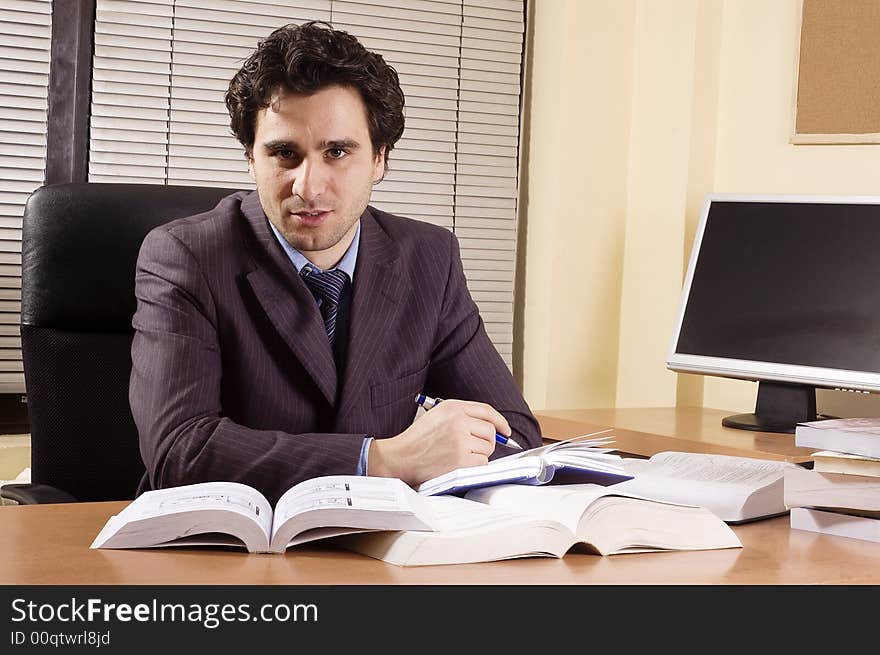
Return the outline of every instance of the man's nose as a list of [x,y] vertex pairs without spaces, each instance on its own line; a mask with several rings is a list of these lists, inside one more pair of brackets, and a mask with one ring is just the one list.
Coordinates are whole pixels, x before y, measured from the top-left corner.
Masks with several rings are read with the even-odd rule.
[[323,164],[308,158],[304,158],[300,165],[294,171],[295,176],[292,189],[293,193],[307,202],[312,202],[324,192],[326,183],[326,175]]

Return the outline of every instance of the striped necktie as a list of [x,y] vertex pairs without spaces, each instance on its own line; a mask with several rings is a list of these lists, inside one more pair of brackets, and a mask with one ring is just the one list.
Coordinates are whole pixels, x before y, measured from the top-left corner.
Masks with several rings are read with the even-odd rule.
[[337,269],[322,271],[310,265],[305,265],[301,271],[301,276],[320,306],[320,310],[329,340],[333,344],[339,302],[341,294],[348,280],[348,275],[344,271]]

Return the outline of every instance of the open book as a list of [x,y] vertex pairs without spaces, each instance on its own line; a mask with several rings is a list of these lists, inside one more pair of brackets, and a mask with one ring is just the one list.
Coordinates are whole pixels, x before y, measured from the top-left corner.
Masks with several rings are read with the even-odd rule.
[[654,455],[649,459],[623,459],[623,467],[635,478],[614,486],[614,490],[663,501],[699,505],[709,509],[726,522],[737,523],[787,513],[783,495],[783,477],[786,470],[799,467],[788,462],[702,453],[662,452]]
[[546,555],[559,557],[579,543],[593,553],[606,554],[660,550],[727,548],[741,545],[728,526],[706,509],[621,496],[608,487],[589,484],[552,486],[504,485],[473,490],[464,498],[449,495],[422,497],[398,479],[351,476],[328,476],[301,482],[282,496],[273,511],[265,497],[249,486],[227,482],[205,483],[147,492],[110,519],[92,543],[92,548],[142,548],[172,546],[238,546],[253,552],[283,552],[291,546],[327,538],[341,546],[399,565],[448,564]]
[[250,486],[232,482],[208,482],[146,492],[131,503],[120,513],[111,517],[92,543],[90,548],[142,548],[146,547],[216,545],[245,547],[250,552],[281,552],[294,545],[349,532],[384,529],[405,530],[431,530],[430,513],[424,506],[424,500],[399,479],[342,475],[313,478],[295,485],[278,500],[274,509],[262,494]]
[[535,485],[566,483],[589,483],[607,485],[632,479],[621,466],[621,456],[610,453],[611,448],[606,447],[613,440],[608,437],[594,439],[592,434],[556,442],[493,460],[486,465],[457,469],[424,482],[418,488],[419,493],[425,495],[456,494],[472,489],[507,483]]
[[410,566],[491,561],[532,556],[561,557],[573,547],[580,545],[588,551],[602,555],[669,550],[695,550],[742,547],[739,539],[723,521],[704,508],[671,504],[617,495],[613,488],[589,484],[549,486],[507,484],[471,490],[463,497],[444,495],[425,498],[433,513],[435,532],[391,531],[346,535],[333,540],[345,548],[398,565]]

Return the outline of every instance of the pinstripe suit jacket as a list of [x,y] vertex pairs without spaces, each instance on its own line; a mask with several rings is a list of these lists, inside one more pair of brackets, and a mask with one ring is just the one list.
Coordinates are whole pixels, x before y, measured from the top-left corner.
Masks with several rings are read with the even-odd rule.
[[[465,281],[455,236],[441,228],[368,208],[362,216],[361,238],[351,304],[348,354],[343,376],[339,377],[317,305],[271,231],[256,192],[240,192],[224,198],[212,211],[168,223],[150,232],[141,248],[137,268],[130,402],[147,471],[139,490],[215,480],[239,481],[261,490],[272,503],[294,483],[320,475],[355,473],[364,436],[391,437],[403,431],[415,417],[414,395],[423,390],[434,396],[485,401],[504,414],[523,447],[540,445],[539,429],[508,370],[488,338]],[[493,457],[511,452],[506,447],[497,446]]]

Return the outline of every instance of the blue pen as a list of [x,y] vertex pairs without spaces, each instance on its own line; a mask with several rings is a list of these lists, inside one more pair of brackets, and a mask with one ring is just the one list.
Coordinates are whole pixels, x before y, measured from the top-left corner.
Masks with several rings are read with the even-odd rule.
[[[442,399],[429,397],[423,394],[417,394],[415,398],[415,402],[427,410],[431,409],[441,402]],[[498,443],[522,450],[523,448],[516,441],[497,432],[495,434],[495,439]]]

